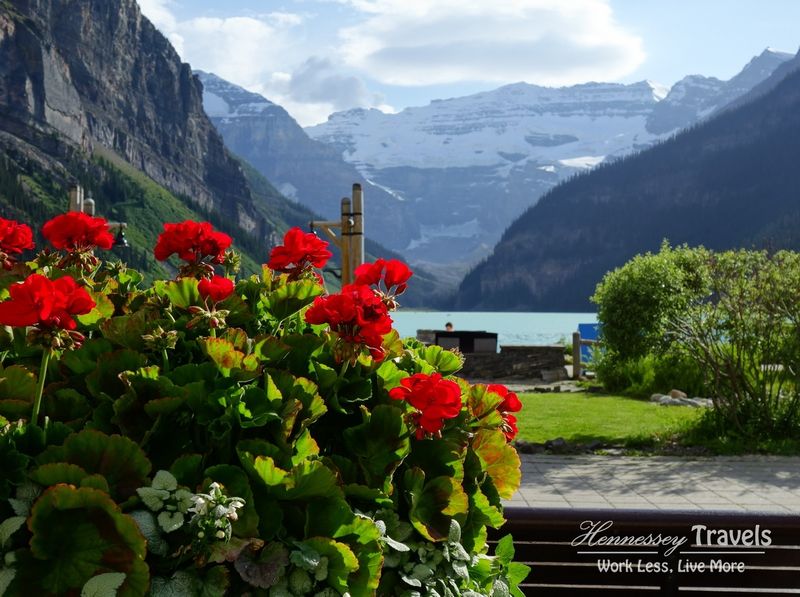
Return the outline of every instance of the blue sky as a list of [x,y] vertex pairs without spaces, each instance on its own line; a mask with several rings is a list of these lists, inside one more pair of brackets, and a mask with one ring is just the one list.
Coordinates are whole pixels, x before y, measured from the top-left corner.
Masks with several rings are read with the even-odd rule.
[[800,0],[246,0],[139,0],[144,13],[171,39],[184,60],[259,93],[280,104],[304,125],[324,121],[331,112],[358,107],[376,107],[390,112],[428,103],[432,99],[460,96],[519,81],[545,85],[566,85],[589,81],[631,82],[646,79],[667,85],[690,73],[728,79],[768,46],[795,53],[800,45]]

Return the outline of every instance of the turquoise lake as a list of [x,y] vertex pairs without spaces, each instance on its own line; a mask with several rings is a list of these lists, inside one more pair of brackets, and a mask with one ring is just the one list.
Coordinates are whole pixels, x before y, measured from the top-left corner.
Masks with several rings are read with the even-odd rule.
[[596,313],[553,313],[461,312],[400,310],[391,314],[396,328],[403,337],[415,337],[417,329],[444,329],[446,321],[452,322],[456,331],[461,330],[484,331],[498,333],[498,345],[538,345],[559,343],[565,340],[571,342],[571,334],[576,331],[579,323],[595,323],[597,319]]

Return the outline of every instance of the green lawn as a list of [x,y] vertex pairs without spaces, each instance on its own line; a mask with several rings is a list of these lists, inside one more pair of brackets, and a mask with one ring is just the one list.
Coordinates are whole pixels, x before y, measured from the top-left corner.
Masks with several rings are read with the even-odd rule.
[[597,440],[632,447],[659,444],[687,431],[702,415],[702,409],[663,406],[631,398],[584,393],[542,393],[519,395],[524,407],[518,415],[519,439],[539,443],[561,437],[570,442],[585,443]]

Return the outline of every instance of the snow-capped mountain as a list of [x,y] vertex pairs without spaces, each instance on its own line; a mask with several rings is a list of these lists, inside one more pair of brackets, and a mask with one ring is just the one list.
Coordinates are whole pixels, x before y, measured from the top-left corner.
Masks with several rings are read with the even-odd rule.
[[294,119],[280,106],[259,95],[248,91],[213,74],[195,71],[203,86],[203,100],[205,111],[223,138],[227,147],[249,163],[272,183],[282,194],[330,219],[340,219],[340,198],[349,194],[352,184],[358,182],[364,187],[369,213],[366,232],[368,236],[394,248],[400,245],[383,241],[397,233],[407,241],[417,232],[411,219],[413,214],[401,209],[396,199],[383,190],[368,183],[352,164],[347,163],[338,151],[328,145],[311,139]]
[[766,50],[729,81],[689,75],[668,89],[648,81],[631,84],[589,83],[557,89],[519,83],[465,97],[433,101],[428,106],[408,108],[396,114],[360,109],[330,115],[328,122],[305,129],[310,136],[335,148],[370,181],[392,195],[403,213],[412,213],[412,235],[395,232],[386,242],[413,261],[435,263],[473,263],[487,254],[509,223],[558,182],[616,157],[645,148],[715,112],[768,77],[776,67],[793,55]]

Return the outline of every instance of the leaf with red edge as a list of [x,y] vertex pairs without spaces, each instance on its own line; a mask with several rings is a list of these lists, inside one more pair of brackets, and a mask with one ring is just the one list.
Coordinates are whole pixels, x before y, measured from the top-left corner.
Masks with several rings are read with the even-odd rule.
[[236,378],[247,377],[258,370],[259,360],[253,355],[246,355],[242,352],[237,350],[232,342],[224,338],[211,338],[203,338],[198,341],[206,355],[217,367],[221,374],[225,377],[231,377],[234,372],[238,370],[242,373],[236,374]]
[[41,465],[52,463],[68,463],[77,465],[90,474],[101,474],[107,479],[113,497],[119,501],[123,501],[135,494],[137,488],[147,485],[147,478],[151,470],[152,466],[146,455],[138,445],[128,438],[117,435],[109,436],[98,431],[89,429],[69,436],[62,446],[51,446],[37,458],[37,463]]
[[502,397],[493,392],[489,392],[486,385],[479,384],[472,387],[469,392],[467,398],[467,405],[471,415],[476,419],[485,419],[480,424],[485,425],[499,427],[502,423],[502,416],[497,412],[497,408],[503,401]]
[[18,573],[12,584],[10,594],[76,595],[88,580],[99,574],[117,572],[125,574],[125,579],[116,594],[120,597],[132,597],[146,594],[149,587],[149,570],[145,562],[146,542],[133,519],[123,513],[106,493],[92,488],[77,488],[67,485],[57,485],[47,490],[34,504],[27,524],[31,532],[30,553],[21,552],[16,566]]
[[519,456],[515,448],[508,443],[502,431],[495,429],[482,429],[476,432],[472,440],[471,447],[479,459],[484,469],[493,482],[499,495],[504,499],[510,499],[521,483],[521,464]]

